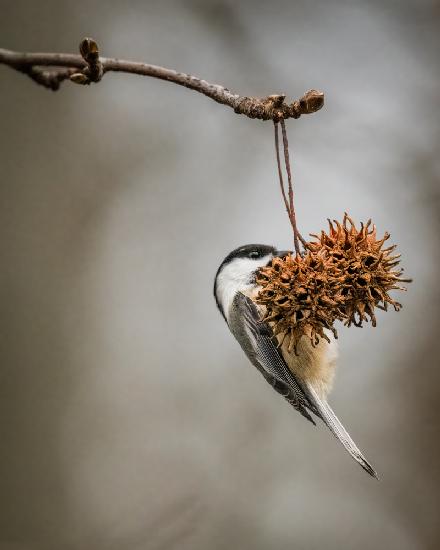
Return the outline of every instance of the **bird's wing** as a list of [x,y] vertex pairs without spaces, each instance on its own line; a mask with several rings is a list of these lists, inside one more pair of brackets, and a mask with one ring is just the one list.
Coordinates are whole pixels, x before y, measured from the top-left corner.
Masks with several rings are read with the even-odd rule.
[[314,424],[315,422],[308,412],[309,410],[320,417],[319,412],[306,395],[294,375],[287,366],[278,349],[269,325],[261,320],[259,312],[253,301],[242,293],[238,293],[236,297],[236,304],[241,313],[247,335],[251,343],[255,357],[261,367],[261,371],[265,377],[277,392],[284,396],[287,401],[306,418]]
[[239,307],[243,316],[246,332],[251,341],[256,358],[263,370],[267,374],[266,378],[276,390],[280,393],[304,416],[314,424],[315,423],[308,411],[312,412],[321,419],[354,459],[366,471],[372,476],[377,478],[377,473],[365,458],[332,410],[326,401],[320,398],[313,386],[297,379],[286,364],[275,342],[270,326],[261,320],[259,312],[253,301],[248,297],[240,293],[237,297]]

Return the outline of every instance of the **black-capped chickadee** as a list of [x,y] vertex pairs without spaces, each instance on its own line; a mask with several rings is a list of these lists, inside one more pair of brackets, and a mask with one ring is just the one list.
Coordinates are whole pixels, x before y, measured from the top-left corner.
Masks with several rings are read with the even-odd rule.
[[239,343],[249,359],[276,391],[282,395],[288,402],[306,418],[315,424],[310,412],[321,419],[355,460],[372,476],[377,477],[376,472],[364,457],[327,403],[327,396],[331,388],[335,370],[337,354],[337,344],[329,333],[330,343],[322,340],[313,348],[309,338],[302,338],[299,342],[296,355],[294,351],[289,351],[287,343],[281,343],[281,339],[274,336],[269,324],[262,321],[265,311],[264,306],[256,304],[254,300],[260,289],[256,282],[256,273],[258,269],[269,264],[273,257],[282,257],[288,255],[289,251],[278,251],[272,246],[254,244],[239,247],[230,253],[222,262],[215,277],[214,294],[219,309],[226,321],[230,330]]

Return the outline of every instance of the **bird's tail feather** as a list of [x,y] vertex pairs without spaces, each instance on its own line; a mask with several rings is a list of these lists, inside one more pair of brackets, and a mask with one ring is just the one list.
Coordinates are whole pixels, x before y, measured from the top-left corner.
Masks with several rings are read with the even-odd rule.
[[377,473],[365,458],[343,426],[331,408],[326,401],[320,398],[316,391],[310,383],[306,383],[306,387],[308,396],[319,413],[320,417],[337,439],[339,440],[355,461],[359,463],[363,469],[373,477],[378,478]]

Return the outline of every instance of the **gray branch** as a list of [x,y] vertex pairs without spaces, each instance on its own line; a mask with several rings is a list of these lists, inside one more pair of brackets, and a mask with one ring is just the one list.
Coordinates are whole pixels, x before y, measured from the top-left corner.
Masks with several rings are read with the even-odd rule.
[[197,77],[158,66],[140,62],[101,57],[96,43],[93,39],[85,38],[80,43],[80,55],[56,53],[23,53],[0,48],[0,64],[4,64],[27,75],[38,84],[53,90],[58,90],[62,82],[67,80],[84,85],[99,82],[107,72],[121,72],[152,77],[171,82],[201,93],[219,103],[231,107],[235,113],[262,120],[272,120],[276,122],[290,118],[298,118],[303,114],[311,114],[321,109],[324,103],[324,93],[314,90],[309,90],[300,99],[289,104],[285,103],[285,94],[276,94],[261,98],[241,96],[220,85],[210,83]]

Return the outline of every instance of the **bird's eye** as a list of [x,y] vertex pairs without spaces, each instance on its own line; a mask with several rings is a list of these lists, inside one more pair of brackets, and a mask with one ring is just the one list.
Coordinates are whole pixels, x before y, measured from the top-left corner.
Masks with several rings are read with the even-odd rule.
[[254,250],[256,251],[251,251],[249,254],[249,256],[250,258],[255,259],[259,258],[261,254],[259,253],[261,252]]

